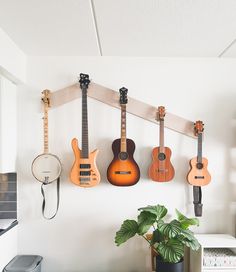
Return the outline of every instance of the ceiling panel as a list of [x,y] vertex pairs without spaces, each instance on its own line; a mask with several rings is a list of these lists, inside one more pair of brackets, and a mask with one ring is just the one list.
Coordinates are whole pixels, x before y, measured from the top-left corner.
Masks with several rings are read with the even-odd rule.
[[87,0],[6,0],[0,0],[0,26],[10,37],[26,54],[33,55],[99,55],[99,49],[98,49],[90,3],[91,2]]
[[217,57],[232,41],[236,36],[236,0],[118,0],[94,0],[96,14],[103,55],[134,56],[187,57]]

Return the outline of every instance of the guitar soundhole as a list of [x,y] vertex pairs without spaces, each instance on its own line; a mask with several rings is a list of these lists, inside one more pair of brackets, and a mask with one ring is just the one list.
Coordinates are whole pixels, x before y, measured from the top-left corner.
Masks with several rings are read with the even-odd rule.
[[201,163],[197,163],[196,167],[198,168],[196,169],[202,169],[203,168],[203,164]]
[[158,159],[161,161],[165,160],[166,159],[166,155],[163,153],[159,153],[158,155]]
[[128,153],[126,152],[120,152],[119,155],[119,159],[122,160],[127,160],[128,158]]

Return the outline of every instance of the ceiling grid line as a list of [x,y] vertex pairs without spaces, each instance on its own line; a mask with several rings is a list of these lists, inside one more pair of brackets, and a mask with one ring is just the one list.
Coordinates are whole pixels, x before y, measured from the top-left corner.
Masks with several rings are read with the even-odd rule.
[[219,58],[223,57],[223,56],[236,42],[236,38],[221,52],[218,56]]
[[95,30],[97,43],[99,50],[100,56],[104,56],[103,55],[102,49],[101,42],[99,34],[97,20],[95,8],[94,1],[92,0],[90,0],[90,4],[91,8],[93,21]]

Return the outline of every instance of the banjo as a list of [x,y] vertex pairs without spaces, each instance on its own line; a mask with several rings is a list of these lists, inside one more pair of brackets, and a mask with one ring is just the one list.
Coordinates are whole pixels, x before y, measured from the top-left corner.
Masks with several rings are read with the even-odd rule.
[[[42,100],[44,105],[43,129],[44,133],[44,152],[35,158],[32,163],[31,170],[33,175],[36,180],[42,183],[41,191],[43,198],[42,212],[44,217],[47,219],[51,219],[55,217],[58,210],[59,204],[59,188],[60,176],[62,171],[62,167],[61,163],[59,159],[56,155],[49,153],[48,127],[48,110],[50,106],[50,90],[45,90],[42,92],[43,96]],[[51,183],[57,180],[57,208],[56,212],[53,216],[49,218],[44,215],[45,203],[45,195],[44,191],[43,186]]]

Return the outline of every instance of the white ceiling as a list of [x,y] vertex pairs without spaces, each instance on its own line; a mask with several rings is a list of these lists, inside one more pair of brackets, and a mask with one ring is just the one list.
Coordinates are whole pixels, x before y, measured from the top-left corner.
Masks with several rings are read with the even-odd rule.
[[236,57],[236,46],[234,42],[231,47],[226,49],[236,38],[236,0],[92,0],[0,0],[0,26],[27,55],[69,55],[96,56],[100,55],[109,56],[146,56],[175,57],[217,57],[223,52],[225,57]]

